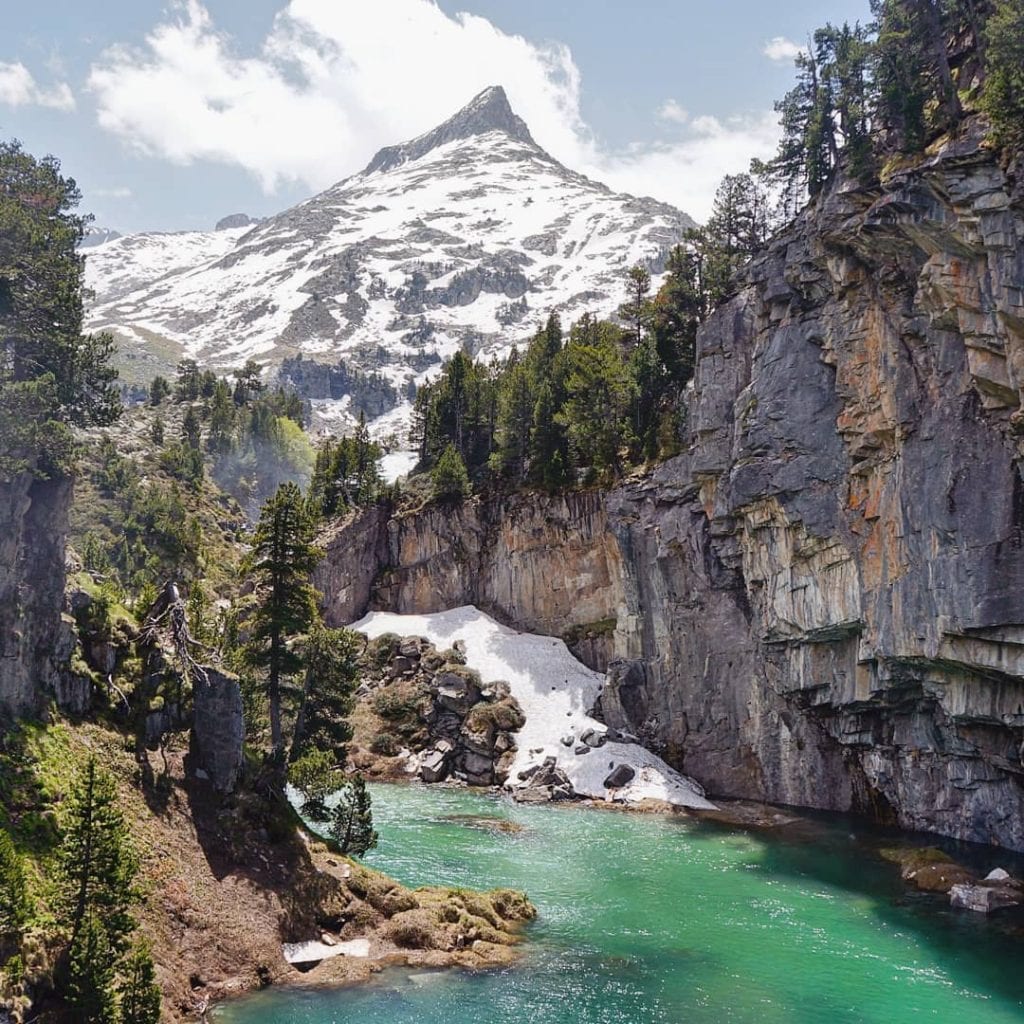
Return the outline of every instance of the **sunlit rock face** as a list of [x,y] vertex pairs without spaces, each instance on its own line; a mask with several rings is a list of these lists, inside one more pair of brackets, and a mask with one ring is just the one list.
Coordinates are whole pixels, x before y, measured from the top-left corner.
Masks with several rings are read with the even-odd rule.
[[610,493],[555,497],[523,495],[469,503],[454,513],[431,508],[390,522],[375,513],[335,528],[322,586],[339,621],[369,606],[410,612],[473,603],[520,627],[563,636],[572,625],[601,639],[584,657],[610,672],[600,703],[607,723],[636,734],[715,795],[747,797],[835,810],[853,809],[901,826],[1024,850],[1024,495],[1020,395],[1024,377],[1024,195],[972,133],[871,191],[842,182],[780,235],[750,267],[737,294],[703,327],[689,409],[689,451]]

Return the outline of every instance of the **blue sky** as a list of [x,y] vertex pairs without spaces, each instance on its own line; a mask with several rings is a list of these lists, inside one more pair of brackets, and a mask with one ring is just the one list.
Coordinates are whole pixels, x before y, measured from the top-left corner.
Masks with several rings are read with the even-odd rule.
[[767,155],[774,141],[773,100],[785,92],[792,79],[791,49],[824,21],[868,19],[867,0],[788,0],[783,4],[736,0],[711,4],[682,0],[284,0],[115,0],[70,6],[63,0],[38,0],[6,10],[0,48],[0,136],[20,138],[30,151],[55,153],[80,184],[98,223],[121,230],[206,228],[229,212],[273,213],[363,167],[377,148],[428,130],[489,84],[503,84],[540,143],[568,165],[625,191],[654,195],[702,217],[720,174],[742,170],[752,155]]

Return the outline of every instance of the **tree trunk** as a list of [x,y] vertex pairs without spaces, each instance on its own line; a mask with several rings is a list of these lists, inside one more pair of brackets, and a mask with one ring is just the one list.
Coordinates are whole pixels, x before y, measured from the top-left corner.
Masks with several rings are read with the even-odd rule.
[[268,700],[272,747],[275,755],[283,749],[283,738],[281,717],[280,666],[279,662],[281,642],[279,636],[275,636],[271,642],[271,658],[268,677]]

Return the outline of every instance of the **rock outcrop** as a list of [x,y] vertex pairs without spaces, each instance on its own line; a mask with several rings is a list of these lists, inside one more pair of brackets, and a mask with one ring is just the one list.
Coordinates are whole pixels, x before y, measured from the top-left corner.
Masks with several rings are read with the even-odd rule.
[[[416,772],[424,782],[433,783],[453,778],[473,786],[504,785],[517,749],[515,734],[522,726],[525,718],[505,681],[483,683],[478,672],[466,667],[463,647],[440,651],[424,637],[383,634],[369,643],[360,661],[360,685],[356,696],[365,704],[359,715],[352,760],[355,766],[373,775],[392,775],[399,766],[403,773]],[[370,724],[378,730],[374,736],[363,735]]]
[[65,543],[72,482],[62,478],[43,480],[27,472],[0,483],[0,710],[13,717],[38,712],[50,698],[73,700],[67,667],[78,640],[72,618],[64,613]]
[[402,613],[438,611],[469,604],[527,631],[563,637],[575,654],[591,667],[604,670],[611,655],[616,610],[624,605],[622,550],[611,532],[605,495],[595,490],[554,495],[522,494],[495,501],[475,499],[454,507],[429,506],[419,512],[389,517],[378,507],[339,522],[325,537],[327,554],[315,581],[325,597],[326,612],[333,623],[350,623],[370,607]]
[[336,527],[320,582],[333,620],[349,621],[368,607],[423,612],[470,602],[521,628],[563,636],[568,627],[611,622],[591,660],[610,669],[600,708],[608,725],[631,732],[715,794],[866,814],[881,822],[1024,850],[1024,448],[1024,190],[969,131],[872,190],[841,182],[812,206],[750,265],[741,289],[702,328],[688,418],[690,443],[686,452],[609,494],[522,495],[386,518],[377,511]]

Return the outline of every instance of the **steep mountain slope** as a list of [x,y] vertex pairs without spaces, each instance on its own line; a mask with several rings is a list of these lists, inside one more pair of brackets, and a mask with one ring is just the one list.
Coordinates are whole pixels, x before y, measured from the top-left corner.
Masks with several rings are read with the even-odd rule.
[[379,370],[396,385],[420,377],[458,348],[501,355],[535,322],[556,307],[571,319],[587,311],[609,314],[622,299],[624,271],[639,261],[660,272],[667,251],[693,221],[669,205],[616,193],[563,167],[537,145],[499,87],[492,87],[441,126],[410,142],[381,150],[363,171],[252,229],[231,228],[217,233],[127,236],[90,250],[87,275],[96,296],[90,326],[112,329],[123,338],[162,343],[224,369],[252,357],[275,361],[298,353],[331,363],[342,357],[357,370]]
[[455,513],[434,505],[388,519],[375,511],[341,524],[325,539],[329,554],[317,578],[332,622],[350,621],[369,607],[416,614],[470,602],[518,628],[562,635],[589,664],[610,670],[599,708],[608,724],[635,734],[715,795],[866,813],[881,822],[1024,850],[1024,512],[1022,401],[1024,382],[1024,188],[1000,167],[975,125],[874,189],[843,182],[819,198],[750,265],[739,293],[712,315],[699,334],[687,452],[609,493],[493,495],[468,502]]

